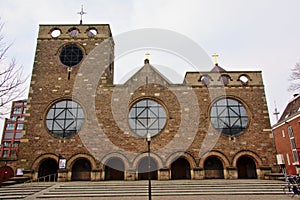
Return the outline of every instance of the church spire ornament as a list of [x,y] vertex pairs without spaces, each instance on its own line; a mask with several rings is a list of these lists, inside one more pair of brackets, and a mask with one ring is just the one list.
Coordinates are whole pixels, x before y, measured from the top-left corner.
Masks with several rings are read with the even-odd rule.
[[87,12],[84,12],[83,7],[83,5],[81,5],[81,11],[76,13],[80,15],[80,25],[82,25],[82,16],[85,14],[87,14]]
[[216,53],[215,52],[212,56],[214,59],[214,64],[217,65],[218,65],[218,56],[220,56]]

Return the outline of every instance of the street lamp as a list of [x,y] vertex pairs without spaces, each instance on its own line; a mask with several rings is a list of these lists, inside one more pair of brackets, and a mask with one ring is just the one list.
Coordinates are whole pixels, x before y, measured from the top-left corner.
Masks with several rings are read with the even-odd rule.
[[150,153],[151,137],[150,133],[147,133],[147,137],[148,149],[148,199],[151,200],[151,164]]

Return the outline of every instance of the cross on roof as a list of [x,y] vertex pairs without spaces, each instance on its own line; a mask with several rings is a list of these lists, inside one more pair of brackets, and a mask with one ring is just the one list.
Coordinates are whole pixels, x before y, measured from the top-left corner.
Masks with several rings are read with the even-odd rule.
[[80,22],[80,26],[82,23],[82,16],[85,14],[87,14],[87,12],[84,12],[83,9],[83,5],[81,5],[81,11],[76,13],[79,14],[81,17]]
[[218,60],[217,59],[219,55],[216,53],[215,53],[211,56],[214,57],[214,64],[217,65],[218,65]]

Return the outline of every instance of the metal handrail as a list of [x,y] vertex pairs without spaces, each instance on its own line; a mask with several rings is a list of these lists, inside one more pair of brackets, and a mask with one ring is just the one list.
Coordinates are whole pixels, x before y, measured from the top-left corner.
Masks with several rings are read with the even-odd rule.
[[[36,179],[31,179],[27,181],[26,180],[23,184],[24,186],[31,183],[38,182],[36,183],[45,182],[57,182],[57,175],[59,174],[55,173],[54,174],[50,174],[45,176],[40,177]],[[25,198],[29,195],[27,194],[26,193],[26,187],[23,187],[23,190],[22,197]]]
[[[36,179],[32,179],[24,182],[25,185],[25,183],[40,182],[57,182],[57,173],[53,173],[55,174],[51,174],[44,176],[40,177]],[[53,180],[52,178],[53,176]]]

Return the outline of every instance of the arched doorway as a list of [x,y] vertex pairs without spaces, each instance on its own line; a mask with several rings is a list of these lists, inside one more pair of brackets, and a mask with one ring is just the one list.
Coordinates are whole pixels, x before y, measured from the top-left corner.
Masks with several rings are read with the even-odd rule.
[[[138,179],[141,180],[148,180],[148,175],[149,167],[148,163],[149,163],[148,157],[145,157],[141,159],[138,165]],[[158,179],[157,164],[153,158],[151,156],[150,158],[150,174],[151,180],[156,180]]]
[[71,180],[76,181],[90,181],[91,179],[91,166],[90,162],[86,159],[85,158],[81,158],[77,160],[76,160],[73,165],[72,168],[72,175]]
[[238,178],[241,179],[256,179],[257,177],[256,169],[256,165],[252,158],[248,156],[243,156],[239,158],[237,162]]
[[124,164],[122,160],[118,158],[113,158],[109,159],[105,166],[105,180],[124,180],[124,171],[125,169]]
[[191,179],[190,165],[188,161],[184,158],[179,158],[171,164],[171,179]]
[[8,166],[4,166],[0,168],[0,182],[3,182],[9,179],[14,176],[14,173],[12,168]]
[[215,157],[216,156],[211,156],[205,160],[204,166],[205,178],[210,179],[224,179],[224,176],[223,165],[219,158]]
[[44,179],[42,180],[49,181],[55,181],[57,179],[57,175],[58,165],[57,160],[53,159],[54,158],[49,158],[44,160],[43,160],[40,165],[38,171],[38,178],[40,178],[44,177]]

